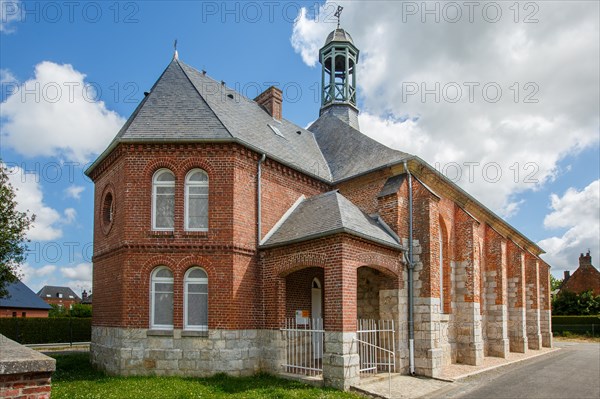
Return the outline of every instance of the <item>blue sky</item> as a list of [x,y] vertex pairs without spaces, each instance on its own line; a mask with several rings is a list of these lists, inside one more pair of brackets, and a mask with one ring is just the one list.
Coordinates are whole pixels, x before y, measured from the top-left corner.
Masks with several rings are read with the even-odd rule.
[[70,285],[76,292],[91,288],[93,185],[83,174],[84,166],[97,157],[173,57],[173,41],[177,39],[180,59],[250,97],[274,83],[284,90],[284,117],[304,127],[318,117],[320,72],[316,56],[328,32],[335,28],[334,9],[343,5],[342,26],[350,32],[361,52],[358,73],[361,128],[365,133],[390,146],[421,156],[451,177],[480,200],[545,249],[556,276],[576,267],[578,254],[590,248],[596,267],[600,256],[599,119],[599,2],[474,2],[471,10],[460,3],[416,2],[224,2],[164,1],[52,2],[2,0],[0,11],[1,126],[0,156],[11,169],[11,181],[19,190],[19,202],[39,216],[31,235],[31,254],[23,267],[24,281],[36,291],[45,284]]

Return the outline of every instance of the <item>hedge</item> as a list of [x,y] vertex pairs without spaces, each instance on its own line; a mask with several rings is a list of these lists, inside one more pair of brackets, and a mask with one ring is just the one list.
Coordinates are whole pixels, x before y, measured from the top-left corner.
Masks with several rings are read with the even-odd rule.
[[91,318],[16,318],[0,318],[0,334],[5,336],[22,344],[68,343],[73,342],[89,342],[91,339]]
[[562,334],[566,332],[580,334],[597,336],[600,335],[600,316],[552,316],[552,332],[555,334]]

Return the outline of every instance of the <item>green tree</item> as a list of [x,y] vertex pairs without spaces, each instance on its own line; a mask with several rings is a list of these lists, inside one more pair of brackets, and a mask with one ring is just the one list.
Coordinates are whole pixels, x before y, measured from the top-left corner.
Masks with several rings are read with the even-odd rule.
[[87,318],[92,317],[92,306],[93,305],[76,303],[77,304],[73,304],[73,306],[71,310],[70,311],[70,315],[73,317],[80,317]]
[[20,212],[16,210],[17,203],[15,200],[15,190],[9,182],[6,165],[0,160],[0,298],[7,296],[8,293],[6,288],[7,284],[14,282],[19,276],[18,269],[19,265],[25,260],[26,256],[28,241],[25,236],[35,218],[35,214],[30,216],[27,212]]
[[552,300],[552,313],[555,315],[593,315],[600,314],[600,295],[595,296],[591,290],[589,290],[578,294],[568,291],[562,291]]
[[563,280],[562,279],[558,279],[551,275],[550,276],[551,290],[553,291],[557,289],[559,289],[563,282]]

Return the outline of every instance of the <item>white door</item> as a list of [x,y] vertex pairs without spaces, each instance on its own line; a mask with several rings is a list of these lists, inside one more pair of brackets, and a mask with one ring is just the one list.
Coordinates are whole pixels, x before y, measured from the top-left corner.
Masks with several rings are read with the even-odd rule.
[[[322,330],[322,290],[320,281],[316,278],[312,281],[311,302],[311,317],[313,321],[312,328],[315,329]],[[321,359],[323,350],[322,345],[321,333],[313,332],[312,337],[314,359]]]

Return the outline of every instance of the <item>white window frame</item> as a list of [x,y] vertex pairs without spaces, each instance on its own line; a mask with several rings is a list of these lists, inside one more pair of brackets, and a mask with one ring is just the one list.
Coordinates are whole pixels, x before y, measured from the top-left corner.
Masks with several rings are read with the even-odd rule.
[[[206,304],[207,320],[208,318],[209,305],[208,300],[208,274],[205,269],[197,266],[194,266],[187,271],[184,277],[184,330],[197,331],[208,331],[208,321],[206,325],[188,325],[188,286],[190,283],[199,284],[206,284],[207,288],[207,294],[206,292],[207,299]],[[189,275],[193,270],[202,270],[206,274],[207,278],[190,278]]]
[[[173,172],[168,169],[164,168],[156,171],[153,176],[152,181],[152,229],[158,231],[173,231],[175,223],[175,215],[173,212],[173,227],[169,228],[157,227],[156,222],[157,214],[156,210],[157,188],[160,187],[173,187],[174,191],[175,191],[175,176]],[[173,177],[173,182],[158,181],[158,177],[165,173],[170,173]],[[175,192],[174,193],[174,199],[175,197]]]
[[[191,170],[186,174],[185,181],[185,190],[184,223],[184,229],[187,231],[208,231],[208,225],[203,228],[193,228],[189,227],[189,221],[188,217],[189,213],[189,200],[190,196],[189,189],[192,187],[207,187],[207,192],[209,187],[209,180],[208,173],[202,169],[196,168]],[[197,172],[201,172],[206,176],[207,180],[206,182],[190,182],[189,179],[192,174]],[[207,210],[208,208],[209,195],[208,193],[206,198],[207,202]],[[208,223],[208,217],[207,219],[207,225]]]
[[[155,283],[171,283],[173,288],[173,309],[174,307],[174,280],[173,273],[168,267],[164,266],[158,266],[151,272],[150,287],[150,329],[172,330],[175,326],[172,324],[168,325],[164,324],[155,324]],[[170,278],[164,277],[156,277],[156,274],[161,270],[165,270],[165,269],[172,273]]]

